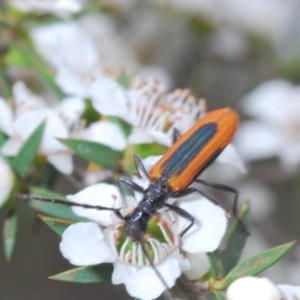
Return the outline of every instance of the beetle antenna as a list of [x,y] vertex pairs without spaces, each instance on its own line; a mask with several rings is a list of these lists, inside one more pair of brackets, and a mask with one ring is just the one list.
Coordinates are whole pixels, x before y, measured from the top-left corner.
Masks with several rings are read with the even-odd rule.
[[[31,195],[25,194],[16,194],[12,196],[18,200],[22,200],[26,201],[31,200],[36,200],[44,202],[59,204],[65,205],[68,206],[74,206],[81,207],[89,209],[106,210],[112,211],[116,213],[119,217],[120,214],[119,209],[101,206],[78,203],[71,201],[54,198],[50,198],[38,196]],[[124,219],[123,216],[122,219]]]

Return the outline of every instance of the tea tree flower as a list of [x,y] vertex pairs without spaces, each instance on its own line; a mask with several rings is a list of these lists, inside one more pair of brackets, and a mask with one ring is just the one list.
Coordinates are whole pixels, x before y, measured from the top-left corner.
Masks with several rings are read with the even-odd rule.
[[255,118],[255,120],[245,122],[241,125],[237,135],[237,146],[240,152],[246,160],[252,160],[263,159],[274,156],[278,157],[282,166],[287,170],[292,171],[296,169],[300,162],[300,139],[299,130],[300,118],[299,114],[300,108],[300,91],[299,86],[294,86],[288,82],[283,80],[272,80],[261,85],[243,98],[243,110],[249,115]]
[[62,22],[53,24],[36,27],[31,30],[31,36],[39,53],[56,71],[56,75],[55,75],[58,86],[66,93],[72,95],[76,95],[80,97],[87,97],[86,86],[93,78],[101,75],[101,68],[99,64],[98,54],[93,41],[84,30],[75,22]]
[[[127,140],[127,144],[157,143],[168,147],[172,145],[172,138],[175,127],[183,135],[197,120],[205,114],[205,101],[196,99],[189,89],[178,89],[173,92],[168,92],[163,84],[156,79],[152,78],[147,80],[137,79],[131,88],[127,90],[122,87],[112,79],[106,78],[95,80],[90,86],[90,93],[94,107],[101,115],[115,116],[120,118],[132,125],[132,131]],[[219,161],[232,164],[238,169],[244,172],[245,168],[233,146],[229,145],[217,160]],[[111,142],[107,140],[105,143],[107,145]],[[103,142],[103,136],[101,142]]]
[[281,296],[279,291],[275,284],[274,284],[267,278],[244,277],[239,279],[238,279],[231,284],[228,289],[226,294],[228,300],[239,300],[243,299],[244,300],[281,300]]
[[83,139],[97,142],[105,145],[110,147],[111,149],[119,151],[125,149],[126,145],[126,140],[124,135],[118,126],[118,125],[112,122],[108,121],[98,121],[100,122],[93,123],[88,127],[86,129],[82,131],[81,136]]
[[124,120],[133,126],[133,131],[127,140],[131,144],[148,143],[157,142],[167,146],[171,146],[171,137],[175,126],[181,133],[190,128],[193,123],[198,119],[201,113],[204,113],[202,102],[199,103],[189,90],[176,90],[172,93],[168,93],[164,85],[155,79],[142,80],[138,80],[134,83],[132,88],[128,90],[123,89],[117,82],[107,78],[96,80],[90,85],[90,93],[95,109],[100,113],[104,115],[116,116]]
[[92,14],[76,21],[60,22],[36,27],[30,30],[31,37],[40,55],[54,68],[56,84],[67,94],[85,98],[89,96],[87,88],[92,81],[98,78],[109,77],[117,78],[124,69],[132,69],[137,63],[128,48],[126,43],[120,38],[119,33],[115,27],[111,18],[102,14]]
[[[165,287],[153,269],[144,257],[141,246],[124,235],[124,221],[119,219],[110,211],[105,211],[72,207],[74,213],[93,221],[85,223],[81,222],[70,226],[63,233],[60,249],[64,257],[68,259],[72,264],[80,266],[93,265],[105,262],[111,262],[115,265],[112,277],[113,284],[119,284],[124,283],[128,292],[132,296],[145,300],[157,298],[165,289]],[[149,221],[147,233],[143,237],[143,242],[156,267],[168,285],[172,287],[182,271],[190,268],[190,263],[188,259],[183,257],[180,251],[179,235],[190,222],[163,208]],[[185,251],[192,253],[214,251],[218,246],[226,228],[226,219],[224,211],[201,196],[195,194],[182,198],[178,206],[195,216],[195,224],[182,238],[181,248]],[[101,183],[87,188],[74,195],[67,196],[68,200],[79,203],[117,208],[121,207],[121,196],[118,189],[112,185]],[[135,208],[141,195],[133,197],[126,196],[127,206],[121,209],[122,215],[127,215]]]
[[227,292],[227,300],[239,300],[241,299],[246,300],[250,299],[265,300],[295,300],[300,299],[300,286],[283,285],[281,284],[277,286],[268,278],[260,278],[248,276],[236,280],[228,287]]
[[70,151],[61,143],[56,139],[61,138],[69,138],[71,130],[78,121],[81,114],[84,108],[84,105],[81,99],[73,97],[65,98],[56,108],[52,108],[46,105],[46,103],[42,98],[35,95],[27,89],[23,82],[14,83],[12,109],[9,103],[0,98],[0,106],[3,108],[0,112],[0,129],[9,136],[1,149],[1,153],[6,156],[15,156],[32,132],[44,121],[46,121],[46,125],[39,149],[39,154],[46,156],[47,160],[58,170],[63,173],[68,174],[72,172],[73,165]]

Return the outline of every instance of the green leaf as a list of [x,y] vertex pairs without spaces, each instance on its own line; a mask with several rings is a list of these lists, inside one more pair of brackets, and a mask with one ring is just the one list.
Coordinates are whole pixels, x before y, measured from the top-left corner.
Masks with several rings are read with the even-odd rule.
[[116,151],[106,146],[99,143],[84,140],[70,139],[60,139],[61,142],[78,155],[88,160],[96,163],[100,166],[104,168],[111,169],[119,169],[119,161],[122,156],[122,152]]
[[130,79],[128,75],[129,74],[124,73],[126,72],[121,72],[119,75],[119,76],[117,80],[120,85],[126,89],[128,89],[130,86]]
[[220,291],[214,291],[213,293],[217,300],[225,300],[227,299],[225,293]]
[[56,275],[50,277],[50,279],[69,282],[82,283],[97,283],[102,282],[111,281],[112,271],[113,273],[113,268],[112,264],[106,263],[104,263],[99,265],[93,266],[86,266],[73,269]]
[[4,133],[3,134],[0,130],[0,147],[5,143],[6,139]]
[[[246,242],[248,235],[245,230],[237,220],[235,220],[228,231],[224,240],[225,248],[221,249],[223,250],[218,249],[211,253],[207,253],[211,269],[211,273],[209,277],[211,276],[216,279],[218,278],[222,278],[237,264],[239,260]],[[249,226],[250,220],[250,213],[249,204],[247,201],[243,206],[238,216],[243,223],[246,228],[250,227]]]
[[210,300],[227,300],[224,292],[220,291],[207,291],[203,293],[203,299]]
[[219,278],[219,274],[222,272],[223,268],[223,264],[221,256],[221,251],[218,249],[213,252],[209,253],[210,252],[206,253],[210,267],[210,268],[209,272],[203,275],[202,274],[201,280],[207,280],[212,277],[212,278],[216,279]]
[[45,122],[42,122],[34,131],[29,137],[22,147],[21,148],[18,153],[15,157],[12,162],[12,166],[21,177],[24,178],[27,174],[32,165],[40,144],[43,134],[45,127]]
[[3,65],[0,61],[0,96],[1,94],[4,98],[8,99],[12,98],[12,95],[10,82],[6,73],[5,74],[5,69]]
[[55,232],[59,235],[61,236],[65,229],[72,224],[74,223],[69,221],[54,218],[48,217],[41,215],[39,215],[39,218],[44,222]]
[[98,113],[93,106],[92,101],[90,99],[86,99],[85,102],[85,109],[81,117],[83,119],[87,120],[89,122],[94,122],[99,121],[100,117],[99,111]]
[[158,144],[154,143],[155,144],[137,144],[133,146],[136,154],[137,154],[143,159],[149,156],[163,155],[166,151],[167,151],[168,147]]
[[224,287],[226,287],[238,278],[246,276],[253,276],[258,274],[265,270],[274,264],[280,259],[292,248],[295,243],[295,241],[289,243],[267,250],[244,261],[239,264],[233,269],[230,271],[223,281]]
[[18,219],[17,215],[15,211],[10,211],[10,212],[7,216],[4,221],[3,233],[4,251],[6,260],[9,261],[11,260],[15,244],[16,238],[17,229]]
[[4,57],[5,64],[9,66],[28,67],[30,67],[30,65],[28,61],[24,56],[24,55],[23,51],[19,48],[15,46],[12,46],[9,50]]
[[[229,230],[225,238],[226,249],[221,252],[223,264],[223,269],[219,276],[223,277],[237,264],[241,256],[248,237],[248,234],[238,221],[234,221]],[[243,205],[243,206],[238,216],[243,223],[248,230],[250,223],[250,207],[248,202]]]
[[[70,207],[64,205],[52,203],[46,203],[41,201],[35,200],[30,200],[30,206],[34,209],[47,215],[50,215],[56,217],[56,218],[65,219],[72,221],[78,222],[79,221],[85,221],[86,219],[78,216],[74,214]],[[35,187],[30,187],[29,189],[31,194],[44,197],[50,198],[54,198],[58,199],[65,200],[65,196],[58,194],[43,188]]]

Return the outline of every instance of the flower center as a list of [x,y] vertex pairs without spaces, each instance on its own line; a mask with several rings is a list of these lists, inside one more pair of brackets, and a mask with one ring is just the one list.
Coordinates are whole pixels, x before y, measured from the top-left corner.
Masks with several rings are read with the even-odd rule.
[[180,123],[185,122],[185,118],[187,118],[191,124],[198,119],[200,114],[203,113],[204,109],[203,101],[196,99],[189,89],[178,89],[171,93],[167,91],[159,81],[155,79],[146,81],[142,82],[136,81],[133,90],[129,109],[135,120],[134,125],[144,129],[148,128],[153,130],[162,131],[168,133],[169,130],[173,130],[174,125],[177,129],[181,129]]
[[[158,264],[174,251],[174,249],[178,247],[179,241],[179,237],[176,231],[175,219],[171,211],[168,211],[156,214],[150,221],[148,224],[147,232],[142,236],[142,240],[149,255],[154,264]],[[151,265],[143,252],[141,244],[138,242],[133,242],[130,238],[125,235],[124,227],[124,223],[119,223],[114,229],[110,231],[110,246],[114,253],[117,260],[129,264],[140,267]]]

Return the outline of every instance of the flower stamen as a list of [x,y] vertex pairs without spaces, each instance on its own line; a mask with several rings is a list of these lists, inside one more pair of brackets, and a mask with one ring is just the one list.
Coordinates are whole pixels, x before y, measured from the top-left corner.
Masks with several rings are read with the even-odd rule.
[[[154,216],[148,226],[148,231],[143,237],[143,242],[150,256],[155,264],[159,264],[178,247],[178,242],[179,238],[176,233],[176,228],[173,215],[171,212],[167,211]],[[139,242],[133,242],[130,238],[125,236],[124,229],[124,223],[120,221],[110,232],[109,243],[117,260],[133,266],[141,267],[151,265],[147,259]]]

